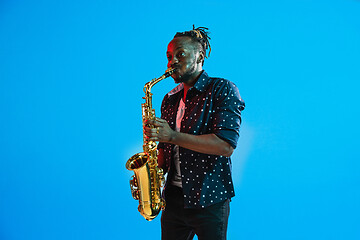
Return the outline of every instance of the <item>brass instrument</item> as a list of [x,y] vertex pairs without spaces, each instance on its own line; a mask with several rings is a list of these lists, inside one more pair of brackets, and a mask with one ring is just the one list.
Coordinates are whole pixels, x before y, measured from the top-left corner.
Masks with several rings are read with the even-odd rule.
[[[165,206],[165,202],[161,196],[161,188],[164,184],[164,177],[163,170],[158,167],[158,159],[157,142],[147,140],[145,134],[143,134],[143,152],[133,155],[126,163],[126,168],[135,172],[130,181],[130,186],[133,198],[140,201],[139,202],[138,210],[145,219],[149,221],[153,220]],[[145,103],[142,104],[142,114],[143,128],[145,124],[145,120],[155,120],[155,111],[152,107],[152,97],[151,88],[157,83],[173,74],[177,70],[170,67],[162,76],[145,84],[144,88],[145,98]],[[150,125],[150,128],[155,126]]]

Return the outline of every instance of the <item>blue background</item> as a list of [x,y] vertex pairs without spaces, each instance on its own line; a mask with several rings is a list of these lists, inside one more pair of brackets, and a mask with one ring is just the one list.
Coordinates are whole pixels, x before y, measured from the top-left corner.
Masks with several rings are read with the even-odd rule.
[[[360,51],[360,1],[348,0],[201,1],[50,1],[20,1],[1,0],[0,8],[0,239],[8,240],[29,239],[160,239],[160,217],[151,222],[145,221],[137,211],[138,202],[132,199],[128,182],[132,173],[124,168],[127,159],[142,149],[141,108],[144,84],[163,73],[166,68],[166,47],[176,32],[190,30],[193,24],[210,28],[212,52],[204,67],[210,76],[224,77],[236,83],[246,103],[238,147],[232,157],[236,196],[232,201],[228,235],[229,239],[265,240],[272,239],[360,239],[359,109]],[[172,79],[167,79],[154,87],[154,105],[158,115],[162,97],[175,86]]]

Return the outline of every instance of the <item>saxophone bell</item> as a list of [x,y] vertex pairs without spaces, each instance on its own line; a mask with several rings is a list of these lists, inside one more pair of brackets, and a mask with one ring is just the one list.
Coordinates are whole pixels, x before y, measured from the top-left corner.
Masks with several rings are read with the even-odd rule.
[[125,167],[129,170],[134,171],[134,175],[130,178],[130,187],[132,196],[135,200],[139,200],[138,210],[145,219],[149,221],[153,220],[160,212],[165,206],[165,201],[161,197],[160,187],[164,186],[164,180],[163,173],[162,169],[158,168],[157,166],[148,154],[143,152],[133,155],[127,162]]

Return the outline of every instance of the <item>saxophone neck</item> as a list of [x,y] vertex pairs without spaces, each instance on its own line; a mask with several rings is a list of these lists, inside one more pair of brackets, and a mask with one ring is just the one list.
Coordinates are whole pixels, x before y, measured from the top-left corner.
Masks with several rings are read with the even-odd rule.
[[156,78],[152,80],[145,84],[144,90],[145,94],[151,93],[151,88],[156,84],[162,80],[172,75],[176,70],[175,68],[168,68],[163,75],[158,78]]
[[171,68],[170,68],[165,71],[165,72],[161,77],[153,79],[145,84],[144,89],[145,96],[144,99],[145,99],[147,108],[152,109],[152,95],[151,90],[153,86],[162,80],[172,75],[176,70],[177,69]]

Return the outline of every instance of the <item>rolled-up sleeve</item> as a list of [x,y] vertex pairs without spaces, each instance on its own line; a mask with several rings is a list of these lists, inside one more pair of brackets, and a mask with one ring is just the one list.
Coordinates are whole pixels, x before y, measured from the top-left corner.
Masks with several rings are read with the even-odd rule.
[[245,103],[241,97],[238,89],[235,84],[227,80],[226,83],[219,86],[214,97],[215,103],[213,114],[213,131],[218,137],[227,142],[235,149],[237,145],[237,143],[239,136],[241,120],[241,112],[245,107]]

